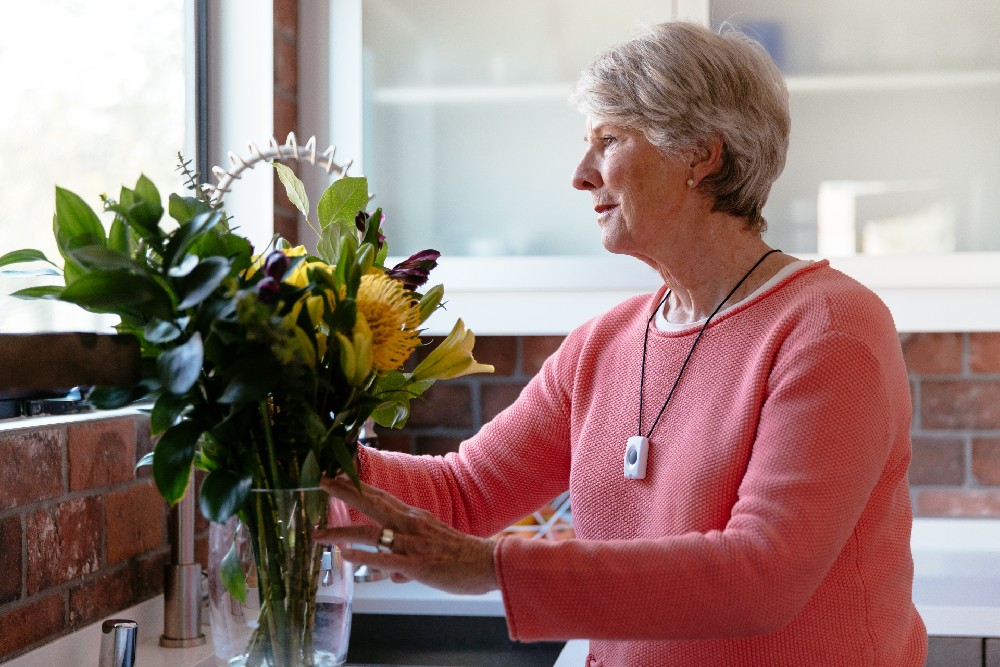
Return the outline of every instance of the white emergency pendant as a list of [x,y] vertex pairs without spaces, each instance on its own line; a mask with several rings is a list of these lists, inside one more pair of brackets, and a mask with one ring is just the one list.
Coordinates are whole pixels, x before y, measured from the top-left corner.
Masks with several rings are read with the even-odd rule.
[[646,475],[646,468],[648,455],[649,441],[647,437],[637,435],[629,437],[624,454],[624,477],[627,479],[644,479]]

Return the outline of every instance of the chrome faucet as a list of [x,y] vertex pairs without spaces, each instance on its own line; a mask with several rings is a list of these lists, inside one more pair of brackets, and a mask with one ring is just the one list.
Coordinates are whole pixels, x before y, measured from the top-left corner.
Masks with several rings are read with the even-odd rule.
[[202,567],[195,559],[195,515],[193,470],[187,491],[182,499],[170,510],[169,531],[171,546],[171,562],[165,567],[164,588],[164,630],[159,642],[162,647],[181,648],[206,644],[206,638],[201,629],[201,599]]
[[137,623],[131,620],[123,619],[109,619],[103,622],[98,667],[135,667],[135,661],[137,634]]

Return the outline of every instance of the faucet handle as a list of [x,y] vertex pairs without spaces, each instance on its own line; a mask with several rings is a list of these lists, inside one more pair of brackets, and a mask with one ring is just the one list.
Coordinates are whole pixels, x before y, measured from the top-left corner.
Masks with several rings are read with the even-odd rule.
[[108,619],[102,623],[102,634],[98,667],[134,667],[135,659],[138,625],[135,621],[124,619]]

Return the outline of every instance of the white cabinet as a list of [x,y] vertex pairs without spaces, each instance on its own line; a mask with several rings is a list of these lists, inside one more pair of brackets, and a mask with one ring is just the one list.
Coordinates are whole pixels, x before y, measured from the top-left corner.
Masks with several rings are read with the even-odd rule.
[[826,257],[876,290],[888,303],[901,330],[1000,330],[1000,277],[1000,209],[994,204],[1000,185],[1000,4],[993,0],[958,0],[945,6],[925,0],[846,0],[840,3],[798,3],[791,0],[629,0],[610,5],[596,0],[515,0],[503,3],[460,0],[334,0],[302,6],[300,89],[310,91],[302,101],[303,133],[328,134],[370,180],[376,203],[387,210],[393,255],[433,246],[445,253],[436,277],[450,288],[450,318],[460,314],[479,333],[562,333],[623,296],[655,288],[658,278],[631,258],[610,257],[601,247],[589,197],[570,188],[570,175],[582,150],[583,119],[566,101],[577,74],[597,50],[628,37],[642,24],[682,16],[717,25],[725,21],[758,37],[770,49],[789,80],[793,126],[789,160],[765,210],[768,242],[801,257]]

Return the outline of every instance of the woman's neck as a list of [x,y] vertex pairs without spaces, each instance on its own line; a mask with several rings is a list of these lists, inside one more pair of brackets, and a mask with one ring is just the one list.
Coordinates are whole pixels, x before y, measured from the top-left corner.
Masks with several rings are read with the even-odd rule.
[[[768,256],[748,275],[752,268],[771,248],[754,232],[747,231],[727,242],[718,239],[698,245],[699,251],[690,253],[680,261],[660,265],[659,271],[670,291],[663,311],[668,322],[682,324],[700,321],[712,314],[724,299],[729,303],[737,303],[755,290],[783,267],[794,261],[794,257],[775,252]],[[728,296],[744,276],[746,277],[735,292]]]

